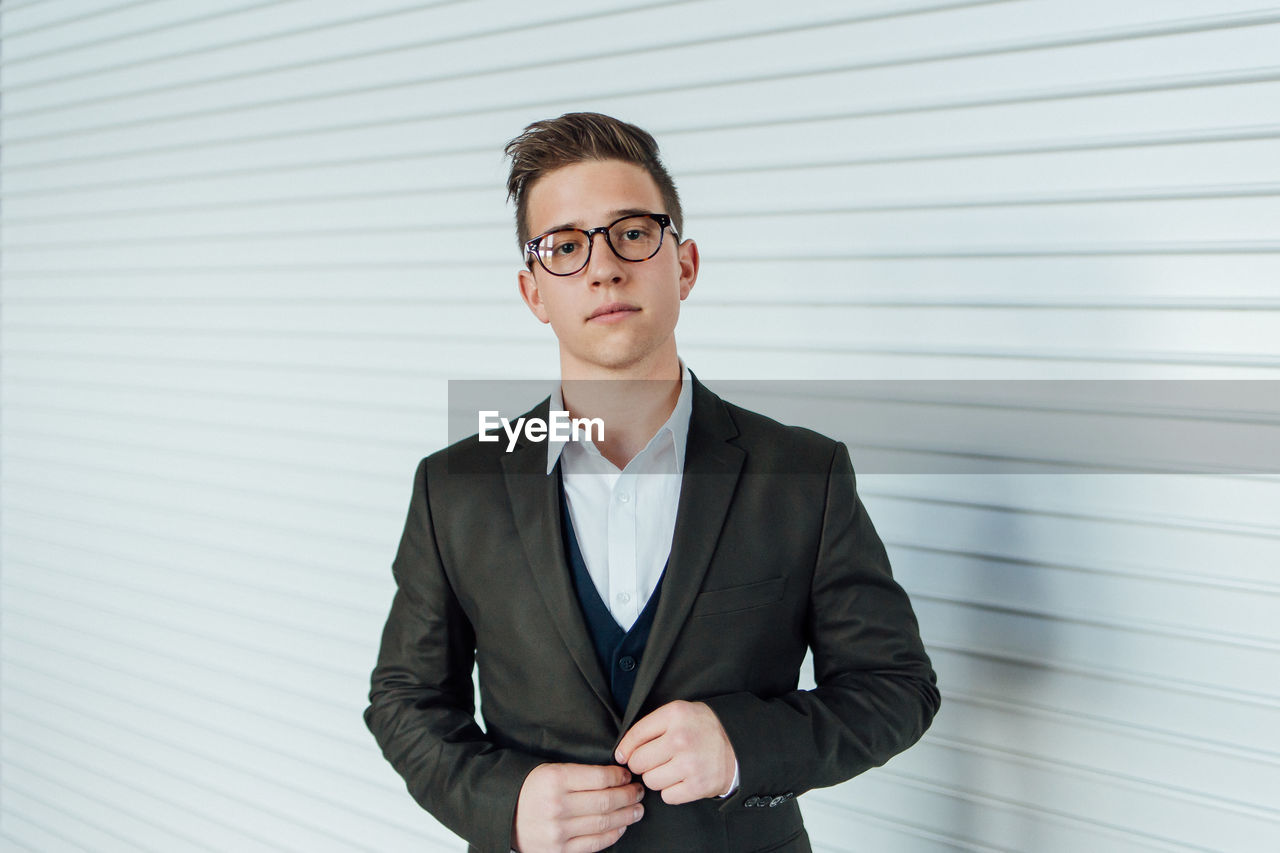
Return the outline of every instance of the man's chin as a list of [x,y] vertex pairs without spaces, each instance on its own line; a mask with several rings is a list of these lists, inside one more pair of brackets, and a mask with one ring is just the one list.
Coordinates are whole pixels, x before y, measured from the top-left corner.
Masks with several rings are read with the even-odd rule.
[[627,371],[642,362],[647,352],[642,350],[627,348],[629,349],[616,349],[598,350],[581,356],[576,359],[583,367],[598,371]]

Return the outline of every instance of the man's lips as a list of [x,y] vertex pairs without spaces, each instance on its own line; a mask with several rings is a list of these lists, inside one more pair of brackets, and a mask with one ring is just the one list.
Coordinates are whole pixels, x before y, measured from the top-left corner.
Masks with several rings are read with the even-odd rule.
[[639,307],[626,303],[616,302],[607,304],[598,308],[588,317],[588,321],[599,319],[615,319],[623,317],[628,313],[639,311]]

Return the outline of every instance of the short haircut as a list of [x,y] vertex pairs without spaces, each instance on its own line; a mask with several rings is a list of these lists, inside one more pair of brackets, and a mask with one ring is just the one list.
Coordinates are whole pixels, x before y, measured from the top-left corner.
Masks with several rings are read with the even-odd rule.
[[657,144],[653,136],[637,126],[600,113],[580,112],[530,123],[522,133],[506,145],[505,152],[512,160],[507,183],[508,199],[515,201],[517,238],[521,251],[531,237],[527,215],[527,200],[530,189],[541,176],[561,167],[589,160],[618,160],[642,166],[655,182],[666,209],[660,212],[670,215],[676,234],[683,234],[682,210],[674,182],[661,161]]

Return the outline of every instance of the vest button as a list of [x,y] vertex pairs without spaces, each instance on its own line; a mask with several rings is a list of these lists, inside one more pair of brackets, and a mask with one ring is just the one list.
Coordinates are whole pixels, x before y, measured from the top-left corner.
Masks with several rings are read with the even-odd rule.
[[626,672],[629,672],[635,669],[636,665],[636,660],[630,656],[625,656],[619,659],[618,664],[621,669]]

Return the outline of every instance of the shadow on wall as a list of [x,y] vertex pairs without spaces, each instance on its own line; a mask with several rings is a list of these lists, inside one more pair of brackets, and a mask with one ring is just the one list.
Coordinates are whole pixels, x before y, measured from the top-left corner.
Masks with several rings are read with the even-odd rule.
[[[948,824],[937,828],[945,835],[968,842],[1026,851],[1055,849],[1041,822],[1022,810],[1053,807],[1055,795],[1039,762],[1045,754],[1044,733],[1034,718],[1018,710],[1023,703],[1035,703],[1054,676],[1047,664],[1059,653],[1061,622],[1053,617],[1054,603],[1039,567],[1030,557],[1037,552],[1012,476],[991,476],[983,479],[983,509],[967,511],[964,529],[953,530],[954,544],[932,554],[930,572],[947,579],[943,587],[956,592],[935,600],[934,616],[943,624],[932,627],[959,665],[937,668],[944,704],[927,738],[932,738],[938,763],[934,778],[956,793]],[[932,518],[920,517],[921,530],[935,526]]]

